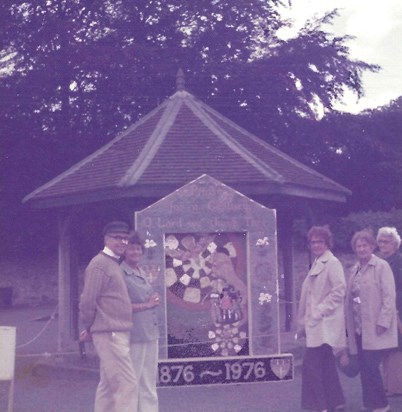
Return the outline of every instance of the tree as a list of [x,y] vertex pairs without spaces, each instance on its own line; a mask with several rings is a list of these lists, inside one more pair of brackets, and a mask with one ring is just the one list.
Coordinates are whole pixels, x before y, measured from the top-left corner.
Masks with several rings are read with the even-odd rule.
[[340,97],[345,87],[361,93],[361,72],[377,68],[351,59],[345,44],[346,38],[333,38],[321,28],[337,15],[336,10],[312,23],[308,23],[297,38],[287,41],[279,40],[276,31],[284,25],[275,9],[278,0],[241,0],[234,5],[229,1],[183,1],[121,0],[112,4],[105,0],[83,1],[50,0],[46,3],[34,0],[29,2],[7,2],[4,54],[13,55],[14,71],[2,81],[2,86],[9,89],[7,107],[8,116],[15,119],[21,116],[38,118],[39,133],[47,144],[51,139],[57,144],[64,163],[71,163],[105,142],[110,136],[148,112],[173,91],[174,77],[178,67],[184,67],[189,72],[188,87],[192,92],[261,137],[284,148],[297,144],[297,139],[292,140],[294,123],[302,116],[312,117],[317,104],[331,111],[333,101]]
[[398,188],[402,187],[402,129],[401,110],[397,103],[388,107],[370,110],[358,115],[345,114],[330,116],[323,125],[324,132],[333,147],[332,153],[321,159],[320,169],[329,176],[333,176],[335,171],[337,180],[351,189],[354,193],[350,207],[355,210],[388,210],[392,208],[402,208],[402,194]]
[[324,31],[323,26],[330,23],[339,13],[335,10],[312,22],[308,22],[296,37],[286,41],[278,39],[269,42],[261,57],[242,65],[242,72],[229,88],[235,90],[234,94],[238,100],[234,106],[236,120],[248,129],[292,155],[310,163],[311,158],[320,157],[320,152],[326,145],[325,141],[318,142],[316,136],[300,135],[307,124],[314,124],[314,122],[304,122],[304,119],[318,120],[324,116],[334,112],[334,104],[343,97],[345,90],[352,90],[360,97],[363,92],[361,77],[364,71],[378,71],[380,67],[351,59],[349,50],[346,44],[349,36],[335,37]]
[[307,25],[297,38],[287,41],[279,40],[277,32],[286,22],[281,21],[276,6],[280,0],[238,0],[235,4],[229,0],[135,0],[73,0],[27,0],[6,0],[1,4],[2,46],[0,57],[0,91],[3,97],[0,109],[2,143],[7,156],[2,159],[3,176],[8,178],[2,185],[14,206],[26,194],[107,142],[112,136],[137,120],[174,92],[175,75],[180,66],[187,71],[187,89],[198,97],[252,132],[290,153],[312,153],[318,159],[326,144],[321,142],[317,152],[317,137],[305,132],[306,140],[301,140],[298,135],[302,131],[301,120],[315,117],[314,107],[320,104],[328,110],[332,110],[332,101],[340,96],[344,87],[361,92],[361,72],[377,68],[352,60],[344,43],[347,38],[333,38],[320,27],[336,17],[336,12],[329,13],[324,19]]
[[259,20],[269,21],[266,26],[278,27],[277,14],[272,10],[276,0],[268,4],[265,0],[238,1],[235,6],[228,1],[134,1],[82,0],[16,1],[6,0],[1,4],[2,44],[0,59],[0,92],[3,97],[0,108],[2,144],[2,198],[9,213],[5,220],[16,223],[22,197],[35,188],[108,141],[116,133],[149,111],[174,91],[175,75],[179,67],[188,68],[200,77],[200,82],[192,84],[202,89],[205,84],[210,91],[214,86],[203,68],[209,64],[219,67],[229,63],[234,65],[238,57],[247,60],[254,47],[253,32],[259,29]]

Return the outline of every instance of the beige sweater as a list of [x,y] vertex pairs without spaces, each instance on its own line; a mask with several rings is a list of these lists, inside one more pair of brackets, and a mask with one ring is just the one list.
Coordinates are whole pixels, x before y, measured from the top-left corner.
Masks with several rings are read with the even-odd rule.
[[132,311],[131,304],[127,289],[122,272],[117,261],[113,258],[101,252],[91,260],[85,272],[85,282],[79,305],[80,313],[80,318],[85,328],[94,333],[98,332],[129,331],[132,326]]

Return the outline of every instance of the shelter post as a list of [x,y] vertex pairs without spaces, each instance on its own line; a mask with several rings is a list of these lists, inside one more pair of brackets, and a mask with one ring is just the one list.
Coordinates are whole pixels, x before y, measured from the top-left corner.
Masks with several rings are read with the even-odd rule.
[[295,298],[294,287],[293,264],[294,260],[293,245],[293,235],[292,231],[293,221],[293,217],[290,211],[285,208],[285,210],[278,214],[279,229],[278,232],[278,241],[280,244],[280,248],[282,251],[284,282],[285,312],[285,330],[290,332],[295,315]]
[[61,352],[70,348],[72,343],[70,332],[71,325],[70,324],[72,310],[71,299],[71,215],[60,217],[59,224],[59,237],[58,260],[58,333],[57,350]]

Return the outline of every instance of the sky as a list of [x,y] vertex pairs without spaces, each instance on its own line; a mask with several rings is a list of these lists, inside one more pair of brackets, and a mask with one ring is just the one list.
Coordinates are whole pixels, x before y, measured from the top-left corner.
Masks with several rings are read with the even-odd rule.
[[294,27],[301,27],[305,21],[315,15],[321,16],[327,11],[337,8],[340,16],[334,19],[334,24],[326,27],[328,31],[338,35],[348,34],[356,38],[347,43],[350,49],[352,58],[381,66],[383,68],[377,73],[367,73],[363,75],[363,84],[365,91],[365,96],[358,101],[356,96],[351,95],[346,98],[344,104],[337,106],[338,109],[355,113],[365,109],[377,107],[388,103],[392,100],[402,95],[402,0],[291,0],[291,8],[283,11],[283,15],[294,20]]

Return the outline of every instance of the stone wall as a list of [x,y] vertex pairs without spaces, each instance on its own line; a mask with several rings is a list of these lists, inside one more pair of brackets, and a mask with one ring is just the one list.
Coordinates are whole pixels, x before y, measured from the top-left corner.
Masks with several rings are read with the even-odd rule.
[[27,261],[14,261],[10,259],[3,259],[0,263],[0,306],[8,306],[1,297],[1,295],[5,296],[6,292],[5,288],[12,288],[12,306],[46,303],[56,303],[58,297],[57,258],[53,256],[46,256],[44,257],[27,258]]
[[[0,265],[0,305],[4,306],[1,295],[1,289],[12,287],[12,305],[19,305],[49,303],[53,303],[57,302],[58,296],[58,280],[57,267],[58,269],[57,257],[53,256],[43,256],[41,257],[29,258],[26,262],[9,260],[1,260]],[[296,305],[300,294],[301,285],[307,272],[309,263],[308,254],[306,251],[300,251],[296,250],[294,254],[295,303]],[[355,260],[354,256],[350,254],[337,254],[343,264],[345,269],[345,273],[348,273],[351,266]],[[283,271],[279,263],[279,276],[280,298],[284,300],[284,280]]]

